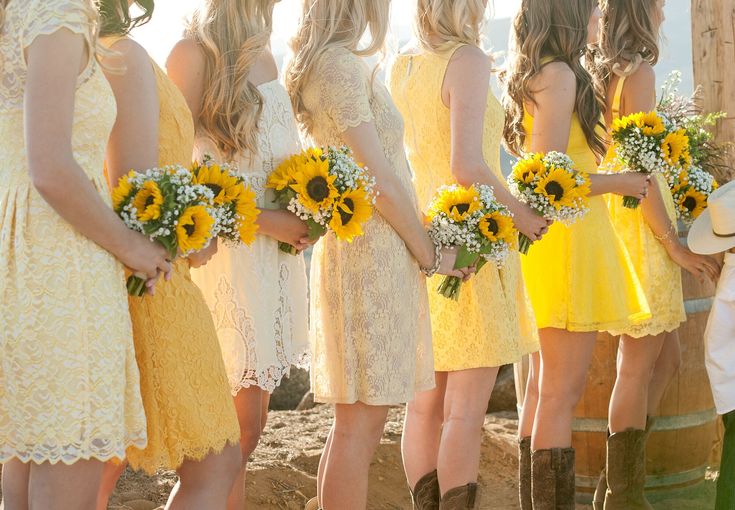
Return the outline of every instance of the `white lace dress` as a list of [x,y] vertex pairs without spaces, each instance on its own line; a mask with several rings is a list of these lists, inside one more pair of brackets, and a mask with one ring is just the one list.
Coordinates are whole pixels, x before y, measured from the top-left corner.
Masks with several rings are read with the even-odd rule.
[[[204,294],[214,318],[232,392],[236,394],[240,389],[255,386],[272,392],[288,374],[292,365],[305,367],[308,362],[308,326],[307,281],[303,255],[293,256],[280,251],[276,239],[260,234],[251,246],[233,248],[220,243],[218,252],[206,266],[192,271],[192,277]],[[301,150],[298,133],[290,100],[283,86],[277,81],[271,81],[258,87],[264,99],[264,108],[259,126],[257,158],[242,154],[235,163],[257,195],[258,207],[268,209],[276,209],[271,191],[264,189],[268,176],[281,162]],[[209,153],[215,160],[222,161],[212,141],[198,138],[195,152],[199,157]]]

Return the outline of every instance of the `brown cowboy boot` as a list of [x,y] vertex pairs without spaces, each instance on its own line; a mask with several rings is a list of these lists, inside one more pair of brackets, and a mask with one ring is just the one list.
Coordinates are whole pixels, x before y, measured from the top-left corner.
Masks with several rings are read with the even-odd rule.
[[521,510],[533,510],[532,504],[531,487],[531,437],[526,437],[519,440],[519,501]]
[[645,442],[648,433],[644,430],[628,429],[622,432],[612,434],[607,440],[607,490],[604,505],[604,510],[654,510],[644,495],[645,481]]
[[533,510],[575,510],[575,452],[573,448],[555,448],[551,449],[539,450],[532,452],[532,498]]
[[314,498],[312,498],[307,502],[305,506],[305,510],[320,510],[318,500],[315,496]]
[[411,490],[411,494],[414,510],[439,510],[440,492],[437,471],[435,470],[425,475],[417,482],[413,490]]
[[477,483],[470,483],[464,486],[454,488],[445,493],[441,499],[439,507],[439,510],[459,510],[474,509],[476,501],[478,487]]

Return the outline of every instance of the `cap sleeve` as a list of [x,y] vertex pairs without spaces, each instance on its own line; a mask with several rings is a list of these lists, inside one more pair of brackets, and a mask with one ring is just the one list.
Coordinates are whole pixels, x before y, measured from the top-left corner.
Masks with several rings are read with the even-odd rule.
[[33,0],[30,4],[22,34],[22,44],[24,48],[29,47],[38,36],[52,34],[63,28],[67,29],[76,34],[83,35],[88,43],[92,46],[91,41],[96,12],[88,1],[84,0]]
[[318,76],[321,107],[324,113],[334,124],[339,133],[373,120],[370,104],[370,76],[360,58],[346,50],[333,50],[325,54],[318,69]]

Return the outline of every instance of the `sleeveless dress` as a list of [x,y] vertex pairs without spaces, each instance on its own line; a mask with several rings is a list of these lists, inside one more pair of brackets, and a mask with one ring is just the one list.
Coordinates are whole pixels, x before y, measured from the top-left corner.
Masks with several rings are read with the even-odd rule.
[[[131,467],[153,474],[160,468],[177,469],[185,459],[200,460],[211,453],[221,451],[226,444],[238,444],[240,435],[237,417],[229,389],[213,322],[201,292],[191,280],[188,259],[177,258],[170,282],[160,281],[153,296],[130,297],[129,302],[134,334],[136,357],[141,375],[141,388],[148,426],[148,446],[144,449],[130,448],[126,454]],[[190,165],[193,151],[194,127],[190,112],[183,96],[161,69],[151,60],[155,74],[160,105],[159,144],[159,166],[173,164]],[[109,39],[104,42],[110,46],[118,39]]]
[[[662,243],[656,239],[654,234],[643,216],[642,208],[630,209],[623,206],[622,197],[610,195],[608,201],[611,216],[616,230],[622,239],[631,257],[635,270],[647,299],[652,315],[650,320],[611,332],[616,335],[624,334],[634,338],[657,335],[676,330],[686,319],[683,296],[681,270],[679,266],[671,259]],[[673,225],[677,225],[675,205],[664,177],[659,174],[654,174],[662,195],[668,216]],[[618,81],[612,107],[613,119],[619,118],[621,101],[625,77],[621,77]],[[610,162],[614,156],[614,148],[611,148],[605,161]],[[619,165],[616,170],[624,170]]]
[[[359,401],[369,405],[392,405],[412,400],[416,392],[431,389],[435,385],[426,281],[417,263],[396,231],[377,212],[364,226],[365,235],[350,243],[338,241],[331,233],[317,243],[312,257],[311,284],[312,389],[316,401],[347,404]],[[317,145],[345,145],[342,135],[346,130],[368,122],[374,122],[385,155],[418,215],[419,209],[403,147],[403,122],[386,88],[373,79],[373,73],[361,59],[345,48],[329,48],[319,58],[303,91],[302,98],[312,120],[309,135]]]
[[[217,253],[205,266],[193,270],[192,277],[204,294],[215,323],[232,393],[236,394],[240,389],[255,386],[271,392],[279,385],[283,377],[289,375],[291,364],[306,368],[309,354],[308,331],[307,279],[303,255],[294,256],[280,251],[276,239],[263,235],[258,235],[252,245],[233,248],[220,242]],[[272,191],[265,188],[268,175],[284,160],[301,150],[299,136],[289,97],[282,85],[275,80],[257,87],[264,98],[263,111],[258,127],[258,154],[252,157],[248,154],[239,155],[236,166],[256,194],[258,207],[262,209],[277,209]],[[208,154],[218,161],[223,161],[215,145],[211,140],[198,138],[195,153],[201,155]]]
[[[146,446],[146,428],[125,289],[123,267],[116,259],[61,218],[35,189],[30,180],[24,134],[24,99],[27,72],[24,52],[39,35],[51,35],[62,29],[85,36],[89,48],[95,46],[91,37],[94,14],[86,0],[13,0],[8,4],[0,38],[0,57],[2,61],[0,88],[0,148],[3,164],[0,174],[0,464],[14,458],[23,462],[72,464],[78,460],[124,458],[126,446]],[[93,56],[78,78],[73,115],[72,150],[75,159],[107,203],[111,205],[103,173],[103,161],[108,137],[116,117],[114,96]]]
[[[440,275],[433,276],[428,283],[432,328],[435,371],[454,371],[482,367],[493,367],[516,362],[528,353],[537,351],[539,347],[536,325],[521,273],[519,253],[512,252],[500,270],[490,263],[469,281],[463,284],[458,303],[435,292],[444,277]],[[439,187],[456,183],[450,167],[451,149],[450,110],[442,103],[442,89],[447,67],[454,52],[464,45],[459,45],[443,53],[421,52],[414,55],[398,55],[392,67],[389,78],[390,91],[407,125],[405,140],[408,158],[414,173],[414,185],[421,205],[425,210]],[[500,150],[504,115],[504,111],[498,100],[489,91],[483,131],[483,149],[484,159],[495,175],[504,183],[500,165]]]
[[[557,222],[553,224],[542,240],[535,242],[526,256],[522,257],[522,268],[536,316],[538,327],[564,329],[574,332],[617,331],[651,318],[647,302],[627,251],[613,226],[604,195],[589,197],[589,214],[569,227]],[[587,142],[576,112],[572,120],[567,153],[579,169],[590,174],[598,173],[598,165],[595,155]],[[522,126],[527,134],[526,143],[530,148],[534,119],[526,110]]]

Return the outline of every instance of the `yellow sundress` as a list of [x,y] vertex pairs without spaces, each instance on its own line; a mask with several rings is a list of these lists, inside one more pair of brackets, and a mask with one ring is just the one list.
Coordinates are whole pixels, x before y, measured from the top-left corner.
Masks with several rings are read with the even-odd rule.
[[[154,296],[131,297],[129,301],[137,360],[141,375],[141,388],[148,426],[148,446],[144,449],[128,448],[127,458],[133,468],[152,473],[161,468],[177,469],[185,459],[200,460],[210,453],[220,451],[227,443],[238,444],[240,435],[238,422],[212,317],[201,292],[191,279],[188,261],[180,258],[175,261],[172,280],[159,282]],[[190,112],[183,96],[161,69],[151,61],[155,72],[160,105],[159,142],[159,165],[178,164],[190,166],[194,142],[194,126]],[[108,39],[104,43],[111,46],[117,39]]]
[[[0,464],[14,458],[23,462],[71,464],[80,460],[122,458],[128,445],[146,445],[145,421],[124,284],[124,268],[113,256],[66,222],[41,196],[31,182],[23,123],[27,70],[24,52],[38,37],[64,30],[83,36],[92,47],[95,12],[86,0],[32,0],[10,2],[6,8],[0,39],[3,78],[0,82],[0,151],[3,163],[0,173]],[[103,161],[107,140],[115,120],[116,106],[112,91],[93,55],[77,80],[74,102],[71,148],[74,158],[109,206],[110,202],[103,173]]]
[[[643,291],[636,275],[629,255],[613,226],[605,196],[599,195],[589,198],[589,214],[569,227],[557,222],[553,224],[542,240],[534,243],[527,256],[522,257],[523,272],[536,316],[538,327],[564,329],[576,332],[609,331],[624,329],[650,318],[651,314]],[[576,112],[572,121],[567,152],[578,168],[591,174],[597,173],[599,163],[587,142]],[[530,148],[534,118],[526,110],[522,126],[527,134],[526,143]]]
[[[686,319],[682,287],[681,269],[671,258],[662,243],[656,239],[653,232],[643,216],[642,208],[632,209],[624,207],[620,196],[608,195],[608,203],[614,226],[624,243],[631,257],[635,270],[647,299],[652,315],[651,319],[611,332],[616,335],[624,334],[634,338],[657,335],[676,330]],[[660,189],[669,219],[676,227],[677,221],[674,201],[669,191],[665,178],[659,174],[654,175]],[[621,101],[625,78],[621,76],[616,87],[612,108],[613,119],[619,118]],[[610,148],[603,168],[609,168],[614,154],[614,148]],[[622,166],[617,166],[617,170],[623,170]]]
[[[493,367],[516,362],[528,353],[537,351],[539,347],[536,325],[521,273],[519,252],[512,252],[501,270],[489,263],[469,281],[463,284],[458,303],[444,297],[435,291],[444,277],[439,275],[433,277],[428,281],[435,371],[455,371],[481,367]],[[414,186],[418,195],[420,205],[425,211],[439,186],[456,183],[450,167],[451,149],[450,110],[443,103],[441,96],[446,70],[453,53],[463,45],[457,45],[444,53],[422,52],[415,54],[399,55],[393,63],[388,80],[390,91],[406,125],[404,141],[408,158],[414,173]],[[500,150],[505,110],[490,91],[488,95],[483,134],[483,151],[485,160],[496,176],[504,183],[500,163]]]

